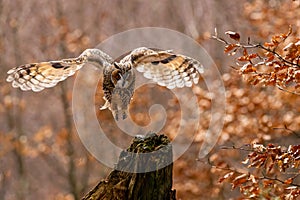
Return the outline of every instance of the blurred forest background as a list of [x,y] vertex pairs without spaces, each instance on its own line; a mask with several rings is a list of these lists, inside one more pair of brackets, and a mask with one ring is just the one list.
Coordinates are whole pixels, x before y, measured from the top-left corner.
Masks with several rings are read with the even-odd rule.
[[[84,49],[93,47],[105,39],[117,33],[133,28],[151,26],[169,28],[186,34],[203,45],[219,67],[226,87],[226,118],[225,125],[217,145],[211,153],[208,160],[197,160],[199,149],[203,139],[202,134],[207,128],[210,120],[210,93],[203,88],[194,85],[193,90],[198,96],[201,113],[199,135],[186,153],[174,163],[174,187],[177,191],[177,199],[226,199],[251,198],[250,194],[259,194],[264,200],[266,196],[273,197],[299,190],[299,166],[295,164],[296,173],[281,174],[283,179],[279,177],[276,171],[271,172],[272,178],[265,176],[266,171],[257,171],[264,177],[255,178],[249,176],[249,173],[255,174],[256,168],[250,169],[242,162],[248,152],[236,147],[241,147],[257,143],[264,145],[271,143],[277,146],[299,145],[300,115],[300,99],[298,95],[283,91],[275,87],[255,87],[248,84],[237,71],[229,66],[236,66],[236,60],[224,54],[223,44],[210,38],[216,26],[220,37],[226,38],[225,32],[229,30],[239,32],[242,41],[246,44],[249,36],[254,43],[267,42],[274,35],[288,32],[291,24],[295,38],[300,37],[300,12],[299,1],[287,0],[241,0],[237,1],[223,0],[170,0],[152,1],[134,0],[130,1],[114,0],[79,0],[75,1],[67,0],[0,0],[0,154],[0,200],[50,199],[63,200],[79,199],[101,179],[106,177],[111,169],[107,168],[97,161],[85,150],[76,133],[71,112],[72,85],[74,77],[54,88],[45,90],[39,93],[25,92],[13,88],[5,80],[7,71],[11,68],[26,63],[58,59],[78,56]],[[171,137],[181,113],[170,109],[167,126],[162,131]],[[131,114],[138,124],[147,124],[148,117],[146,110],[139,115]],[[140,105],[147,105],[147,99],[152,97],[145,91],[137,91],[136,95],[147,94],[133,103]],[[236,173],[232,188],[228,182],[220,183],[220,177],[227,175],[224,179],[234,175],[228,170]],[[110,112],[103,111],[100,121],[114,122]],[[252,184],[259,183],[254,190],[237,187],[248,182],[251,178]],[[119,130],[109,129],[110,137],[118,137]],[[300,52],[300,42],[295,50]]]

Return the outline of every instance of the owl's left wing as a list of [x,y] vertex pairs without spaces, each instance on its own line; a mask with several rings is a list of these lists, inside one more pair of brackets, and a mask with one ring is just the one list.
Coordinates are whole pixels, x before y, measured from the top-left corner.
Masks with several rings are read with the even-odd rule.
[[76,71],[80,69],[84,64],[81,59],[64,59],[59,61],[54,61],[35,63],[27,64],[16,67],[11,69],[7,72],[8,76],[6,80],[9,82],[12,82],[12,86],[15,88],[19,88],[25,91],[30,90],[38,92],[46,88],[54,87],[57,83],[64,80],[68,77],[73,75]]
[[25,91],[30,90],[37,92],[42,90],[46,88],[54,87],[57,83],[66,79],[70,76],[74,75],[75,72],[82,68],[85,63],[94,63],[98,68],[102,69],[107,67],[112,64],[113,60],[110,56],[98,49],[86,49],[80,56],[76,58],[62,59],[63,60],[44,62],[27,64],[16,67],[12,69],[7,72],[8,76],[6,80],[9,82],[12,82],[12,86],[20,89]]
[[175,54],[170,51],[157,51],[143,47],[134,50],[128,55],[130,58],[133,65],[139,72],[143,73],[144,77],[152,80],[159,85],[164,86],[170,89],[186,87],[190,87],[194,84],[198,84],[200,73],[204,72],[202,64],[198,61],[185,55]]

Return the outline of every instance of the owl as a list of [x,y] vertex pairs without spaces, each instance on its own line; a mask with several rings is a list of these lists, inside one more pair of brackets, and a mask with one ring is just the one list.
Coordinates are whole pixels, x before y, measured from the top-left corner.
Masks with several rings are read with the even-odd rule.
[[114,61],[109,55],[98,49],[86,49],[81,55],[76,58],[71,58],[54,61],[26,64],[11,69],[7,72],[8,76],[6,80],[12,83],[13,88],[19,88],[25,91],[31,90],[35,92],[38,92],[46,88],[54,87],[59,82],[73,75],[87,63],[91,63],[103,71],[103,87],[105,104],[99,109],[109,109],[116,120],[122,119],[126,119],[128,112],[128,108],[134,92],[135,84],[135,71],[142,73],[145,78],[150,79],[160,85],[170,89],[186,87],[190,87],[194,84],[198,84],[200,73],[203,73],[203,67],[199,61],[184,55],[176,54],[169,50],[165,51],[141,47],[133,50],[128,54],[124,56],[118,61]]

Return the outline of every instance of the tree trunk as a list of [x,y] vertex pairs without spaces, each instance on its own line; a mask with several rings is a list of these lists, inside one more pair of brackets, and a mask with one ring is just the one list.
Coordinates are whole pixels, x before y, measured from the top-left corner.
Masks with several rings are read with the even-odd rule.
[[145,136],[141,136],[135,137],[132,143],[128,149],[121,152],[118,163],[115,168],[106,179],[99,182],[96,187],[87,194],[82,200],[109,200],[114,199],[127,200],[176,200],[176,191],[172,189],[172,171],[173,167],[172,160],[172,147],[168,138],[163,135],[157,135],[152,133]]

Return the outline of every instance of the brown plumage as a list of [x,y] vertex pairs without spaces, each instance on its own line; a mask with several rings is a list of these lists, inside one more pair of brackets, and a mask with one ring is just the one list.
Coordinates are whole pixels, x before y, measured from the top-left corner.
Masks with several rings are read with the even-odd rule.
[[162,51],[141,47],[133,50],[119,61],[115,61],[108,55],[98,49],[86,49],[79,57],[46,62],[28,64],[19,66],[8,71],[7,81],[12,82],[12,86],[21,89],[25,91],[30,90],[37,92],[47,88],[53,87],[59,82],[74,74],[78,70],[86,63],[93,63],[103,70],[103,85],[105,104],[101,109],[107,108],[111,110],[116,120],[127,118],[127,109],[134,92],[135,82],[135,69],[143,74],[147,78],[152,80],[159,85],[164,86],[170,89],[176,88],[189,87],[193,84],[197,84],[199,79],[199,74],[203,72],[203,67],[200,62],[192,58],[179,54],[175,54],[170,51]]

